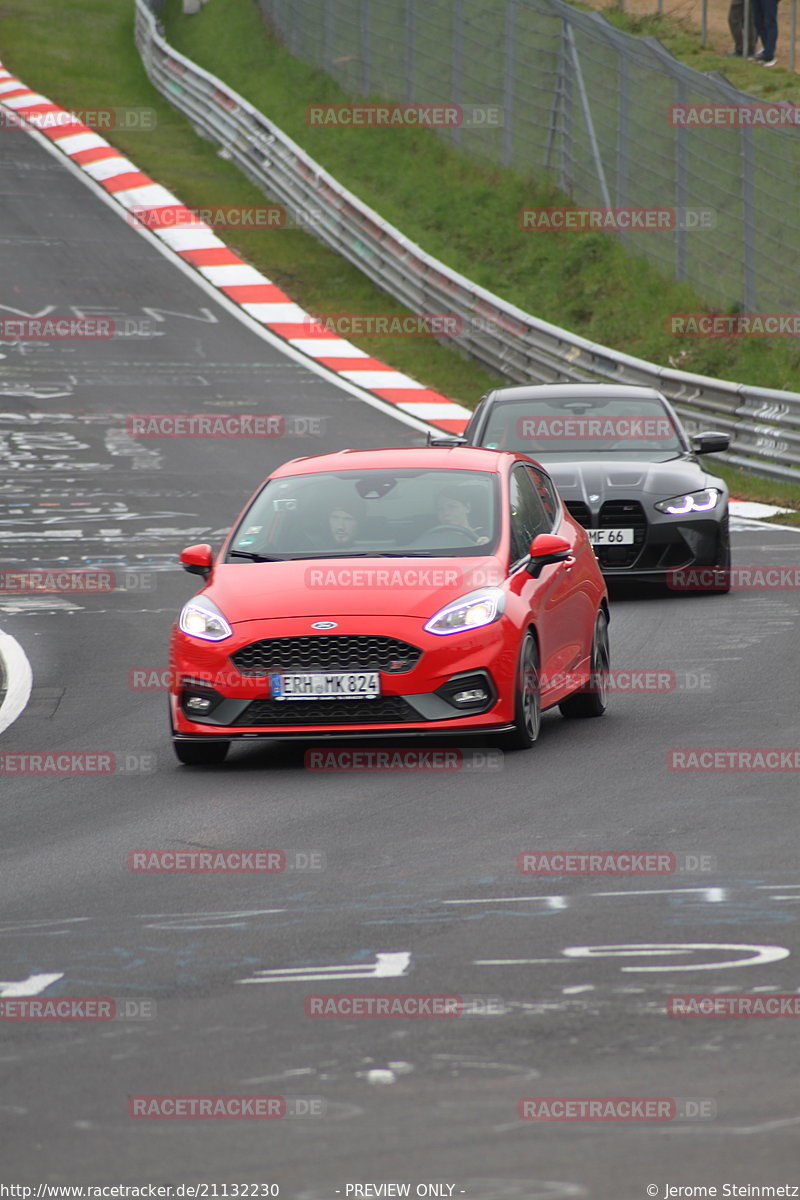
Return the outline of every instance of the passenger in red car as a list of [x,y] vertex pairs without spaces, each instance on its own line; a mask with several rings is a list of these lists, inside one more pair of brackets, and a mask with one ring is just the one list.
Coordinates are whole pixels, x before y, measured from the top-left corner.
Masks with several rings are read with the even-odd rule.
[[359,522],[357,516],[341,507],[332,510],[329,516],[328,521],[332,542],[338,547],[350,546],[358,535]]

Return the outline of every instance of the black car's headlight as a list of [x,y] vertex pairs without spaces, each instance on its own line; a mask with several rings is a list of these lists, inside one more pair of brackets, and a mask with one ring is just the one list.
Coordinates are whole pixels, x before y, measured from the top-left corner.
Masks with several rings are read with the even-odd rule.
[[232,636],[232,629],[218,608],[207,597],[199,596],[187,602],[181,611],[178,623],[180,630],[188,635],[213,642],[217,642]]
[[505,605],[505,593],[498,587],[485,587],[468,594],[445,606],[429,620],[424,627],[427,632],[442,635],[469,631],[493,623],[502,615]]
[[691,513],[711,512],[717,505],[722,495],[721,491],[716,488],[709,488],[677,496],[655,503],[655,509],[670,515],[687,515]]

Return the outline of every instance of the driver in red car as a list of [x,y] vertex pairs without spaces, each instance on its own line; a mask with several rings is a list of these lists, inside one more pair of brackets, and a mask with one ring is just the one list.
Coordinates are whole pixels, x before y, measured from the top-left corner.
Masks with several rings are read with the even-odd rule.
[[470,520],[472,508],[471,503],[455,490],[447,491],[439,491],[436,500],[436,515],[438,524],[456,526],[467,530],[475,536],[475,544],[488,544],[489,538],[481,533],[480,527],[473,527]]

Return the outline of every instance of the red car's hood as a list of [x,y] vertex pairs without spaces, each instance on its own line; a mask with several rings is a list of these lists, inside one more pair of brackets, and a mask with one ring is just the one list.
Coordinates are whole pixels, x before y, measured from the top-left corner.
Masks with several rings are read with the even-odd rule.
[[214,569],[212,579],[204,593],[215,603],[230,623],[295,616],[319,617],[376,615],[432,617],[442,606],[479,587],[500,584],[507,574],[496,557],[335,558],[299,560],[269,563],[218,564]]

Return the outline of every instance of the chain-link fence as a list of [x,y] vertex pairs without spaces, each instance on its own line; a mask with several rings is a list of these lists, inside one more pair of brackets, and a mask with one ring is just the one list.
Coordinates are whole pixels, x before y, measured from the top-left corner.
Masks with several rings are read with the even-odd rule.
[[598,380],[657,387],[667,395],[687,422],[723,429],[731,434],[731,450],[723,457],[736,465],[753,468],[776,479],[800,479],[800,393],[773,390],[700,376],[642,360],[590,341],[517,308],[428,255],[330,175],[264,114],[259,112],[231,86],[170,47],[154,15],[162,0],[136,0],[136,42],[147,74],[161,94],[188,117],[197,131],[222,147],[222,154],[325,243],[413,312],[449,314],[458,319],[461,329],[449,341],[512,382],[532,382]]
[[[502,125],[468,124],[438,132],[469,155],[501,164],[531,177],[550,176],[579,205],[711,211],[710,226],[621,233],[630,249],[657,263],[668,274],[689,284],[713,306],[765,312],[794,311],[800,288],[800,127],[732,127],[677,125],[673,105],[753,111],[754,99],[736,90],[718,73],[702,74],[676,61],[655,38],[638,38],[616,30],[598,14],[577,10],[561,0],[302,0],[258,0],[272,28],[293,55],[328,72],[351,94],[418,104],[446,104],[500,109]],[[783,122],[800,109],[773,106],[768,120]],[[734,126],[745,117],[727,117]]]

